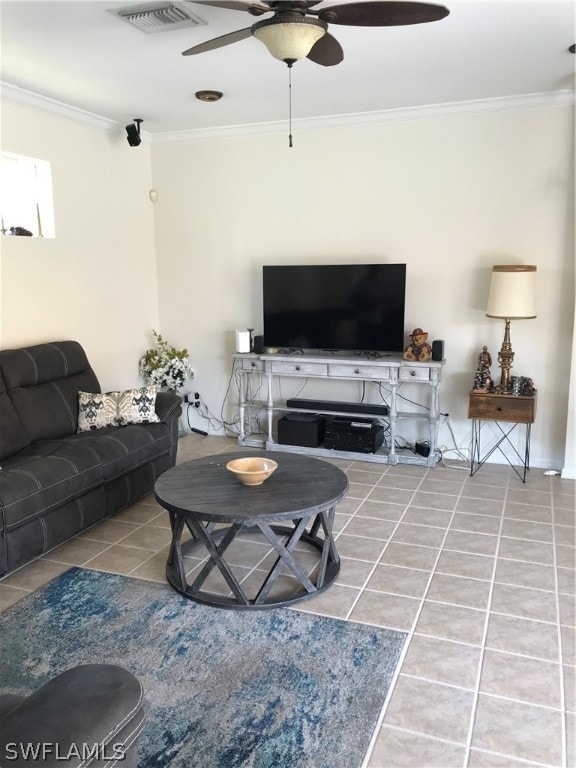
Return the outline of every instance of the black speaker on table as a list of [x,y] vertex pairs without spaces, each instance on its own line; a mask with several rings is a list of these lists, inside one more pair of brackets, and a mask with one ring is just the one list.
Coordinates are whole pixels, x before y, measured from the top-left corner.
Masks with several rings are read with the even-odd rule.
[[432,361],[442,361],[444,358],[444,340],[434,340],[432,343]]
[[264,349],[263,342],[263,336],[259,335],[255,335],[253,339],[253,350],[255,354],[263,354]]

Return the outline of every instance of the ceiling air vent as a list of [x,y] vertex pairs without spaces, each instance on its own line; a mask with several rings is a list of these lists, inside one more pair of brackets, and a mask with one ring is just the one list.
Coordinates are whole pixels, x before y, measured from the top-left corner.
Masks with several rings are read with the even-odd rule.
[[155,2],[153,3],[146,3],[110,10],[109,12],[146,33],[153,33],[173,29],[205,25],[206,23],[181,3],[175,2]]

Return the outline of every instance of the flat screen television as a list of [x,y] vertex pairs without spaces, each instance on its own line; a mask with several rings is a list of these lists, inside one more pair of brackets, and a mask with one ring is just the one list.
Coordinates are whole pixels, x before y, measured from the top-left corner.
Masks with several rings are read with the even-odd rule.
[[404,348],[404,325],[406,264],[350,264],[346,265],[313,265],[263,266],[263,343],[266,348],[366,352],[402,352]]

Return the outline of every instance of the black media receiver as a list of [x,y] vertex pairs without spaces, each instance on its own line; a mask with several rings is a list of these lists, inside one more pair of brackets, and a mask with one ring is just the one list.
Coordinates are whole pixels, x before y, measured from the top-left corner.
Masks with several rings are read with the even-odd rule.
[[324,447],[328,449],[367,453],[374,453],[383,445],[384,430],[377,420],[365,419],[358,419],[354,420],[344,417],[335,417],[329,421],[325,428],[324,439]]
[[402,352],[404,348],[404,329],[406,264],[358,264],[263,266],[264,348],[368,352]]

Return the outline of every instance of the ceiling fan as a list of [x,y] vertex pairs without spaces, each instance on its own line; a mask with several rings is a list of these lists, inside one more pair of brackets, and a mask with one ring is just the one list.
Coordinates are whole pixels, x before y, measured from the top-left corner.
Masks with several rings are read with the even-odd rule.
[[263,42],[274,57],[283,61],[290,67],[299,59],[306,58],[323,66],[335,66],[345,58],[341,45],[328,31],[328,24],[359,26],[394,26],[420,24],[440,20],[450,13],[445,6],[424,2],[397,0],[362,0],[312,10],[313,6],[321,5],[322,0],[190,0],[195,3],[248,12],[255,17],[272,12],[271,17],[255,23],[250,26],[221,36],[192,47],[183,52],[184,57],[213,50],[253,36]]

